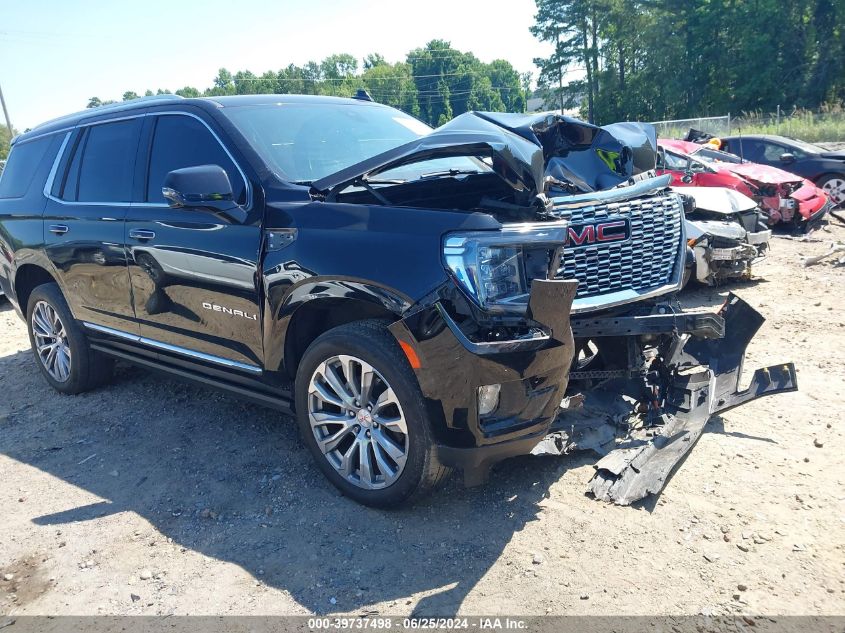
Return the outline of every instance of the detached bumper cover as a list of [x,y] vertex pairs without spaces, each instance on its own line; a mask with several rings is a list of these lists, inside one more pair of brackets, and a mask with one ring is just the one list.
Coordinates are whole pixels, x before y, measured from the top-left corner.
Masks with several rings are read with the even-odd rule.
[[672,356],[664,361],[667,376],[662,406],[648,412],[645,424],[631,425],[632,399],[629,395],[642,385],[624,380],[612,381],[587,394],[583,406],[562,412],[553,430],[532,452],[536,454],[563,454],[576,450],[593,450],[604,455],[596,465],[596,472],[589,485],[589,491],[595,498],[623,505],[628,505],[662,490],[674,469],[695,444],[712,416],[763,396],[797,390],[796,370],[791,362],[755,371],[748,389],[740,390],[739,385],[746,348],[764,321],[762,316],[742,300],[732,295],[719,314],[724,320],[724,338],[688,339],[685,345],[678,345]]

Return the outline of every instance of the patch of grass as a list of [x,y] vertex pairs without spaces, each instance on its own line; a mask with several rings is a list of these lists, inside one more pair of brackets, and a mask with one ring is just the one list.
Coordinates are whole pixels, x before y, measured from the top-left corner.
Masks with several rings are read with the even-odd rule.
[[779,119],[776,115],[760,112],[745,112],[739,117],[731,118],[729,133],[727,127],[727,117],[715,117],[657,124],[659,137],[664,138],[684,138],[691,127],[719,136],[743,134],[775,134],[795,138],[809,142],[817,142],[828,143],[845,142],[845,104],[828,104],[815,111],[798,109],[782,113]]
[[845,141],[845,109],[841,106],[823,108],[818,112],[803,110],[797,110],[787,115],[782,115],[778,123],[777,117],[755,113],[744,113],[743,117],[732,120],[731,125],[732,134],[777,134],[795,138],[809,142],[840,142]]

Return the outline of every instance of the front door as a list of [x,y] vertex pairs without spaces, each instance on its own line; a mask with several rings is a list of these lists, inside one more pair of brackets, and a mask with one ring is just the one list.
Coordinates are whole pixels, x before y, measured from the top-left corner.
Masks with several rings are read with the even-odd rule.
[[46,251],[56,270],[74,316],[81,321],[138,335],[138,328],[135,322],[124,245],[124,218],[130,205],[136,154],[143,115],[118,121],[94,123],[77,129],[67,139],[64,152],[55,170],[44,215],[44,231]]
[[169,207],[161,192],[165,175],[174,169],[209,164],[219,165],[228,173],[237,203],[249,208],[249,189],[246,178],[219,138],[203,120],[186,113],[148,115],[144,137],[148,142],[147,168],[143,176],[143,202],[132,205],[126,219],[126,241],[135,312],[144,342],[177,359],[184,358],[258,372],[263,360],[260,303],[257,274],[262,235],[259,212],[251,208],[245,223],[235,223],[210,211]]

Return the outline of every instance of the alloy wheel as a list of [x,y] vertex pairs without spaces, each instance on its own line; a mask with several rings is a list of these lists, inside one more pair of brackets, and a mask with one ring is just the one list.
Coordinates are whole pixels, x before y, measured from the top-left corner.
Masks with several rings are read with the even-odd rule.
[[831,178],[825,182],[822,188],[833,202],[838,205],[845,203],[845,178]]
[[353,485],[365,489],[383,489],[394,483],[400,476],[405,466],[409,445],[408,427],[402,408],[394,391],[381,374],[367,362],[350,355],[336,355],[322,362],[313,372],[308,389],[308,414],[311,429],[321,451],[336,472]]
[[40,361],[49,375],[58,382],[66,382],[70,376],[72,357],[65,327],[55,309],[48,303],[44,301],[38,301],[33,309],[31,326],[34,336],[36,351]]

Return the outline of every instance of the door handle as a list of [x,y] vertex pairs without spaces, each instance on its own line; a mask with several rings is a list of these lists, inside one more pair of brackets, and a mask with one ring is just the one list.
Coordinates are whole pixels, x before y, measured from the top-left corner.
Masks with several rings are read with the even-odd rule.
[[155,232],[150,230],[140,229],[133,229],[129,231],[129,237],[141,241],[145,241],[150,240],[155,238]]
[[69,231],[69,227],[65,225],[54,224],[49,226],[48,229],[51,233],[53,233],[57,235],[61,235],[66,233]]

